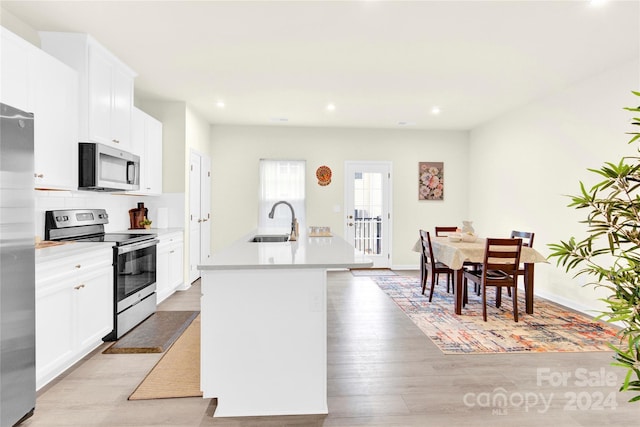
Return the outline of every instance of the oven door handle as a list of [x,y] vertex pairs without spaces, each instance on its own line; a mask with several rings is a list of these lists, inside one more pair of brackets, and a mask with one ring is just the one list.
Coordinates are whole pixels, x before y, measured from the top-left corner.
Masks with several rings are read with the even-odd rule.
[[118,255],[128,253],[137,250],[157,245],[160,241],[156,239],[147,240],[140,242],[125,245],[116,247]]

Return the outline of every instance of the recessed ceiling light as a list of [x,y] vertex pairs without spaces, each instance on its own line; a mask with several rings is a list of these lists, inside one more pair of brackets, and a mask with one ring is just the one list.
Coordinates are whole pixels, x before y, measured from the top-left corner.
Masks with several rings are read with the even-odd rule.
[[223,108],[225,107],[225,103],[222,101],[218,101],[216,104],[217,107],[219,108]]
[[274,117],[270,119],[273,122],[288,122],[288,118],[280,117]]
[[398,124],[400,126],[414,126],[415,124],[415,122],[409,122],[403,121],[399,121]]
[[335,106],[333,103],[329,103],[326,107],[327,110],[330,111],[334,111],[336,107]]
[[436,106],[434,106],[433,108],[432,106],[431,113],[435,115],[440,114],[441,110],[440,107]]
[[607,0],[590,0],[590,5],[595,7],[600,6],[601,6],[607,2]]

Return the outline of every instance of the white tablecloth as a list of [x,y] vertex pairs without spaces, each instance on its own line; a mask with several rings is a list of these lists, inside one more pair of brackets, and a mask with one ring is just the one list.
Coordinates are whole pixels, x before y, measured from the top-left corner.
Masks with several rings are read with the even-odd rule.
[[[462,268],[465,261],[477,263],[482,263],[484,260],[484,253],[487,239],[479,238],[474,242],[451,242],[448,237],[431,237],[431,242],[435,258],[446,265],[450,268],[456,270]],[[548,262],[544,256],[532,248],[526,247],[522,247],[521,256],[521,263],[531,263]],[[412,249],[417,252],[421,252],[421,243],[419,239]]]

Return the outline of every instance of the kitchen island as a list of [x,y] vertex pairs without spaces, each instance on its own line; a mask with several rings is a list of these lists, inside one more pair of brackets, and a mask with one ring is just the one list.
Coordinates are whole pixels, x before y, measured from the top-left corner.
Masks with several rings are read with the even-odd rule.
[[340,237],[308,237],[302,234],[297,241],[259,243],[250,241],[257,232],[240,239],[229,247],[214,254],[208,263],[199,266],[202,277],[201,323],[201,386],[204,398],[217,398],[216,417],[313,414],[327,414],[327,294],[326,273],[328,269],[370,267],[373,263]]

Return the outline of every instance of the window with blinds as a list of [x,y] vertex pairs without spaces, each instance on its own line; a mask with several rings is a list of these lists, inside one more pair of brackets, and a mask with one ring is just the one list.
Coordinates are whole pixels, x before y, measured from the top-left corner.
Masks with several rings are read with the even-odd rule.
[[281,229],[285,232],[289,232],[291,225],[291,212],[287,205],[279,205],[275,210],[273,219],[268,218],[268,214],[275,203],[279,201],[286,201],[293,206],[300,229],[304,229],[306,223],[305,218],[305,172],[306,162],[302,160],[279,160],[261,159],[260,164],[260,196],[258,226],[262,228],[276,228]]

